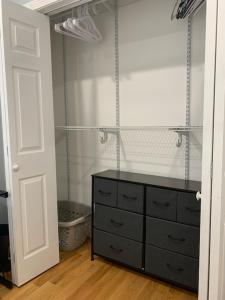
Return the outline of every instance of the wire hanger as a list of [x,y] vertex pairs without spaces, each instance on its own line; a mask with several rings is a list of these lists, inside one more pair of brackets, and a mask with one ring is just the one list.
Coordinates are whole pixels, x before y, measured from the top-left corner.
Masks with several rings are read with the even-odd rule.
[[177,12],[178,6],[179,8],[180,0],[176,0],[173,10],[171,16],[171,21],[172,21],[176,18]]
[[[102,40],[102,36],[95,23],[89,11],[90,7],[88,4],[84,4],[86,5],[79,6],[77,9],[77,15],[78,16],[74,17],[74,12],[72,9],[72,18],[69,18],[63,22],[59,23],[60,24],[55,24],[55,31],[62,34],[72,37],[80,39],[84,41],[100,41]],[[97,14],[97,12],[96,7],[92,4],[91,8],[92,6],[93,13]]]
[[90,34],[89,36],[88,32],[84,31],[83,28],[79,27],[77,23],[75,27],[73,24],[74,15],[74,11],[72,8],[72,18],[69,18],[65,21],[61,23],[62,27],[63,34],[64,33],[66,32],[70,34],[75,34],[75,37],[80,38],[83,40],[88,41],[90,38]]
[[95,40],[93,36],[81,26],[80,25],[80,21],[76,19],[72,18],[68,18],[64,23],[63,21],[63,26],[67,31],[71,32],[71,33],[81,37],[82,39],[87,41],[91,40]]
[[77,35],[74,33],[70,33],[69,31],[65,30],[64,25],[63,27],[63,22],[61,23],[55,24],[54,28],[56,32],[60,33],[67,36],[80,39],[86,41],[87,41],[87,40],[79,35]]
[[[101,40],[102,38],[102,36],[95,23],[93,19],[90,14],[89,7],[88,5],[82,5],[84,6],[80,7],[80,11],[78,8],[78,17],[82,18],[80,19],[84,18],[86,22],[85,26],[86,25],[87,26],[86,29],[90,31],[90,32],[97,40]],[[92,7],[94,7],[93,5]]]
[[[83,36],[84,38],[88,40],[97,41],[102,39],[102,37],[100,33],[94,23],[91,17],[87,12],[88,12],[88,6],[84,7],[82,7],[78,8],[77,14],[77,18],[68,18],[64,25],[64,28],[75,33],[76,34]],[[85,9],[84,13],[82,11]]]
[[176,0],[172,13],[171,18],[172,21],[175,17],[178,19],[183,19],[194,14],[196,14],[205,1],[206,0]]

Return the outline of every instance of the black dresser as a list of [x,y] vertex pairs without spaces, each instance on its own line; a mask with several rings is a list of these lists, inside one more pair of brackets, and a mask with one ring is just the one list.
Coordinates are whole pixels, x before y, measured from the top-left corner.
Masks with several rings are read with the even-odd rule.
[[92,175],[92,210],[93,214],[92,223],[92,260],[95,254],[119,263],[133,268],[141,272],[149,274],[174,284],[194,291],[198,290],[200,219],[200,203],[196,199],[196,192],[201,189],[201,183],[196,181],[188,181],[177,179],[110,170]]

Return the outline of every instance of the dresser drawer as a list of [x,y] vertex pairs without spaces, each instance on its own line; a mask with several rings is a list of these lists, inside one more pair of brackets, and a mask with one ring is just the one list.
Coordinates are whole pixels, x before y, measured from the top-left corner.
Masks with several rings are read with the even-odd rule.
[[147,217],[146,224],[146,243],[162,248],[174,251],[179,253],[197,258],[199,257],[199,243],[200,233],[199,228],[186,225],[171,222],[152,218]]
[[114,206],[115,207],[117,203],[117,182],[112,180],[108,180],[97,178],[95,178],[94,181],[94,202],[99,203],[110,206]]
[[109,258],[133,267],[136,268],[141,268],[142,262],[142,244],[134,241],[101,231],[94,229],[94,250],[95,254],[101,255],[107,258]]
[[147,215],[160,218],[169,220],[176,221],[176,205],[178,196],[178,192],[171,190],[157,188],[151,187],[147,187],[146,206],[146,211]]
[[177,217],[178,221],[187,224],[195,225],[196,226],[200,226],[200,212],[201,206],[200,201],[196,201],[196,194],[194,193],[181,193],[180,192],[179,197],[177,204]]
[[119,209],[112,208],[96,204],[95,209],[94,222],[94,226],[98,229],[105,231],[125,237],[131,239],[142,242],[143,238],[143,216],[138,214],[129,212],[123,211]]
[[125,183],[121,182],[119,183],[118,184],[118,208],[139,213],[143,213],[144,195],[144,186],[135,184]]
[[145,270],[153,275],[159,276],[159,277],[181,285],[196,291],[198,290],[198,281],[199,265],[198,260],[179,254],[174,253],[169,251],[160,249],[152,246],[147,245],[146,248]]

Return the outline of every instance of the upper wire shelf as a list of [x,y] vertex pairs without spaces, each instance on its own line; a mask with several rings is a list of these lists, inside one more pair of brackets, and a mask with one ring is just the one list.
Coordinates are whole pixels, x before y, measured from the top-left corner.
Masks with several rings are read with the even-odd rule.
[[[67,0],[63,0],[68,2],[68,6],[67,4],[66,7],[61,7],[59,4],[59,7],[55,10],[47,13],[50,17],[51,15],[51,20],[53,21],[59,17],[66,17],[71,16],[72,11],[77,9],[79,7],[87,4],[91,7],[94,6],[96,7],[98,12],[97,14],[101,14],[106,12],[110,12],[112,13],[115,9],[115,0],[79,0],[81,1],[73,0],[71,1]],[[133,4],[133,3],[143,1],[141,0],[118,0],[117,4],[119,8],[120,7],[127,6]]]

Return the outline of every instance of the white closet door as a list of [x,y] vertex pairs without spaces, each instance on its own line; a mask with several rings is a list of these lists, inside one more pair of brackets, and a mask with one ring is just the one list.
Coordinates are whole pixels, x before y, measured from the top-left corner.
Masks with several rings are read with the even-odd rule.
[[13,3],[7,0],[1,0],[0,5],[0,16],[2,73],[1,88],[5,138],[4,142],[7,146],[8,155],[6,155],[7,177],[7,187],[10,194],[9,200],[13,250],[13,266],[14,282],[18,285],[23,284],[59,262],[57,222],[57,206],[56,183],[54,126],[50,42],[50,29],[48,17]]

